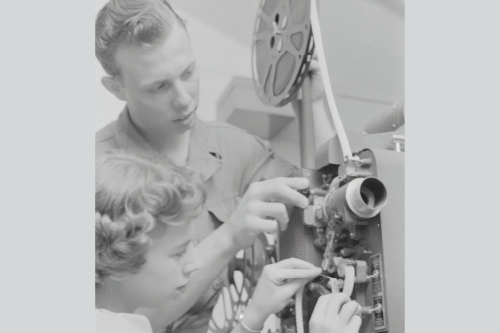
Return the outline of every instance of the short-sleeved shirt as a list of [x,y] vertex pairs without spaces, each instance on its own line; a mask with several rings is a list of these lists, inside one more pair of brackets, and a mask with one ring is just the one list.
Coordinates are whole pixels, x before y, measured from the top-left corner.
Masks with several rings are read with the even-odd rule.
[[[190,132],[190,140],[188,156],[188,166],[199,172],[205,184],[207,196],[205,206],[197,222],[198,241],[201,241],[223,223],[229,220],[246,188],[253,182],[290,174],[294,166],[280,158],[276,157],[268,145],[261,139],[249,134],[241,129],[222,122],[204,122],[196,117],[193,127]],[[152,149],[150,145],[141,135],[130,119],[127,106],[118,118],[96,133],[96,150],[123,149],[137,151]],[[222,286],[227,285],[227,269],[213,283],[211,288],[203,296],[188,312],[174,323],[172,332],[178,333],[191,332],[206,332],[212,311],[217,301]]]
[[123,313],[116,313],[102,309],[95,309],[95,333],[153,333],[151,326],[148,320],[145,316],[135,314]]

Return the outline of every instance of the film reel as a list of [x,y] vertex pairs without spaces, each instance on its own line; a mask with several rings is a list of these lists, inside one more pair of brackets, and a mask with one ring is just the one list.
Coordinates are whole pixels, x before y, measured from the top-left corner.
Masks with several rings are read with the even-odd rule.
[[259,7],[255,26],[252,50],[252,68],[254,87],[261,102],[266,105],[273,106],[282,106],[288,103],[297,91],[308,72],[309,65],[314,49],[310,16],[310,0],[262,0]]
[[260,234],[252,246],[238,254],[229,265],[228,270],[229,286],[224,286],[221,294],[212,314],[212,317],[209,323],[209,333],[226,333],[231,331],[237,323],[239,314],[243,312],[251,297],[263,270],[264,266],[274,262],[267,250],[269,245],[265,234]]

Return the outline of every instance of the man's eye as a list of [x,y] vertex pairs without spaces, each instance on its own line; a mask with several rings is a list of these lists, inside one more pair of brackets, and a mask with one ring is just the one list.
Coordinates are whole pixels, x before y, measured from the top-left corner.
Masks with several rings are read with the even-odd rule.
[[150,91],[158,91],[164,89],[168,89],[169,85],[168,83],[162,83],[159,85],[151,88],[152,90]]
[[187,247],[185,250],[175,255],[178,257],[183,257],[186,253],[187,255]]
[[188,72],[184,73],[183,78],[187,78],[189,77],[193,74],[194,70],[194,69],[190,70]]

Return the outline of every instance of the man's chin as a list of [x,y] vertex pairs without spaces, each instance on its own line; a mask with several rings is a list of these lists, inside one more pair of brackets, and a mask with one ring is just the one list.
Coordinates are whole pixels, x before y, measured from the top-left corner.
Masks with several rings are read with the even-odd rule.
[[196,111],[194,111],[185,119],[181,120],[177,120],[173,122],[177,130],[175,131],[178,133],[182,133],[192,128],[194,125],[195,120],[196,116]]

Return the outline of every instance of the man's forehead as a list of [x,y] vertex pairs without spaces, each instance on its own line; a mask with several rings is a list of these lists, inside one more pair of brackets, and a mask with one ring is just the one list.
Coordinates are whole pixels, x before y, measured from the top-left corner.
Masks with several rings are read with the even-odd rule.
[[178,75],[184,71],[195,59],[192,53],[188,37],[183,28],[177,28],[172,30],[169,36],[157,44],[146,48],[135,42],[120,46],[117,50],[116,55],[116,63],[120,70],[128,72],[137,77],[150,78],[151,76]]

